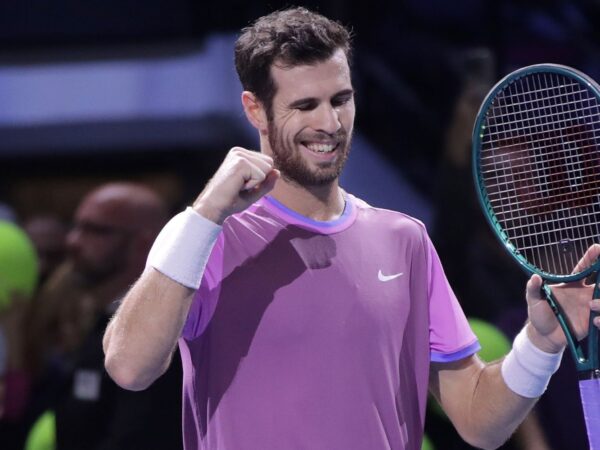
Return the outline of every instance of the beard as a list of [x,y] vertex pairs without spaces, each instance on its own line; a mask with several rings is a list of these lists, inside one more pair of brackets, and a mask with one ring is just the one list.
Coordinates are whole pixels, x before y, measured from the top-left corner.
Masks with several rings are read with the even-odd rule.
[[[274,167],[280,170],[283,178],[293,182],[301,186],[312,187],[324,186],[330,184],[339,178],[350,151],[351,140],[351,136],[344,130],[337,132],[334,137],[339,143],[337,148],[338,156],[331,162],[323,162],[317,163],[317,168],[311,168],[307,162],[303,158],[301,153],[297,148],[301,140],[292,138],[286,140],[278,128],[271,119],[268,126],[268,136],[269,142],[273,155]],[[331,134],[326,137],[331,138]]]
[[73,272],[78,277],[79,281],[82,286],[91,287],[95,286],[115,276],[121,270],[121,266],[116,260],[109,263],[97,264],[99,263],[92,264],[86,261],[80,259],[72,258]]
[[92,287],[111,279],[126,269],[124,260],[128,251],[128,243],[124,240],[116,246],[115,242],[108,251],[105,248],[102,258],[90,258],[80,251],[71,251],[69,256],[73,269],[74,274],[76,275],[83,286]]

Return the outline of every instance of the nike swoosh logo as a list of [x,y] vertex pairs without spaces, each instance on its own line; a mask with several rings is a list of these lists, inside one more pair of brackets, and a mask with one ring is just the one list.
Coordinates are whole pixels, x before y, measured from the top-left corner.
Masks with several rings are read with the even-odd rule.
[[397,278],[403,275],[403,273],[399,273],[390,275],[384,275],[381,270],[379,270],[378,275],[378,279],[383,282],[386,282]]

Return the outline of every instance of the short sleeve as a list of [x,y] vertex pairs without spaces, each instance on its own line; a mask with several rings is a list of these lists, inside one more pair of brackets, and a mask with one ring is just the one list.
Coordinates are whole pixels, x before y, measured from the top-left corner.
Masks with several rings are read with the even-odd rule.
[[469,326],[467,319],[445,275],[438,255],[431,241],[427,237],[428,267],[428,285],[430,325],[430,358],[432,362],[448,362],[460,360],[477,352],[480,348],[477,338]]

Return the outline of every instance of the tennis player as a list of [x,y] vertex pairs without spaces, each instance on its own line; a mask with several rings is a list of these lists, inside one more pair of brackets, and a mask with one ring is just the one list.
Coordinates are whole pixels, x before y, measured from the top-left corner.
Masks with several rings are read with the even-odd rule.
[[[530,321],[519,335],[510,354],[501,362],[485,364],[476,356],[479,346],[445,277],[439,260],[422,223],[401,213],[374,208],[339,187],[339,177],[349,153],[355,115],[354,93],[350,72],[351,49],[350,34],[342,25],[300,7],[265,15],[243,31],[235,46],[236,67],[244,89],[240,99],[247,117],[260,135],[260,152],[234,147],[192,206],[172,219],[159,235],[150,254],[146,271],[129,292],[107,329],[104,339],[106,369],[118,384],[132,390],[145,389],[167,369],[176,344],[180,347],[184,369],[183,431],[186,449],[252,450],[311,449],[337,450],[420,449],[427,393],[432,391],[464,440],[477,447],[496,448],[508,438],[540,396],[559,363],[566,343],[554,316],[540,296],[541,278],[531,278],[526,289]],[[580,335],[586,334],[592,288],[581,284],[555,288],[559,299],[567,298],[577,317],[587,318],[575,324]],[[595,258],[600,252],[595,246],[584,257]]]

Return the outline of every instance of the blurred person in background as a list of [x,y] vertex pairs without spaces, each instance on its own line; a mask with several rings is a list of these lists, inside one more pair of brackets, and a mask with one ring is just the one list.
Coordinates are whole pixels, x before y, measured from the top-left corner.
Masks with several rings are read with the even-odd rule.
[[528,278],[510,258],[491,231],[479,206],[473,182],[471,158],[471,139],[474,122],[481,103],[496,79],[494,56],[489,50],[482,48],[466,52],[463,58],[463,76],[462,87],[455,101],[452,113],[445,131],[444,146],[435,180],[435,200],[436,220],[433,227],[432,236],[448,277],[467,316],[476,317],[492,322],[508,305],[515,305],[524,309],[521,299],[523,286]]
[[23,222],[23,227],[35,246],[38,255],[40,283],[43,283],[51,273],[53,273],[66,257],[66,237],[69,230],[68,226],[57,216],[50,214],[43,214],[33,216]]
[[104,370],[101,340],[107,323],[127,289],[143,271],[149,247],[168,217],[168,210],[163,200],[149,188],[135,183],[114,182],[100,186],[84,197],[76,210],[73,227],[67,235],[67,259],[49,277],[40,290],[29,318],[26,352],[27,362],[34,379],[28,418],[30,423],[49,408],[55,412],[57,450],[136,449],[181,449],[181,424],[179,418],[181,406],[181,368],[177,364],[162,377],[154,388],[139,394],[123,390],[110,379]]

